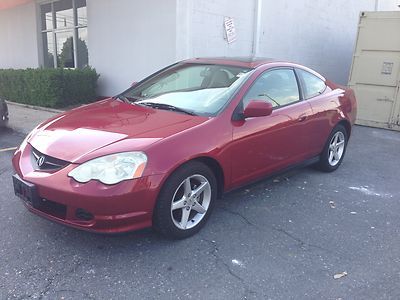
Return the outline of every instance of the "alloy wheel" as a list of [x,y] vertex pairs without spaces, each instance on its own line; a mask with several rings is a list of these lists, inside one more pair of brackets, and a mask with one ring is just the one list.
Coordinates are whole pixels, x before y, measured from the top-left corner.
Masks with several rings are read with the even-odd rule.
[[345,137],[343,133],[344,132],[338,131],[333,136],[329,144],[329,150],[328,161],[331,166],[336,166],[340,161],[343,155],[345,147]]
[[198,174],[190,176],[183,180],[174,193],[171,204],[171,215],[174,225],[180,229],[185,230],[190,229],[199,224],[206,214],[211,202],[212,193],[211,192],[211,186],[207,178]]

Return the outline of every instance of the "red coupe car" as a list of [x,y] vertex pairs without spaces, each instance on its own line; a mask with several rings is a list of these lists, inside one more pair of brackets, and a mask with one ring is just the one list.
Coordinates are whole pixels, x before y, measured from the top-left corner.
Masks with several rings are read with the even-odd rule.
[[12,163],[17,173],[13,176],[14,190],[30,211],[51,220],[77,228],[98,232],[117,233],[152,226],[167,237],[184,238],[195,234],[206,222],[218,197],[223,193],[294,166],[314,164],[323,171],[334,171],[341,164],[356,115],[356,100],[352,90],[332,83],[314,71],[301,65],[264,59],[244,58],[201,58],[182,61],[159,71],[114,97],[68,111],[42,123],[29,134],[15,153]]

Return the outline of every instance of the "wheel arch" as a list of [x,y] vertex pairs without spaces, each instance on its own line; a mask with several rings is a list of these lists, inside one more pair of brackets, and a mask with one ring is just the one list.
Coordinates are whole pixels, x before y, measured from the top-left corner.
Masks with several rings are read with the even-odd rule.
[[187,163],[191,162],[192,161],[196,161],[200,162],[204,164],[211,169],[215,176],[217,181],[217,192],[218,198],[221,198],[223,194],[224,190],[224,182],[225,178],[223,170],[221,166],[218,161],[213,158],[206,156],[200,156],[202,157],[197,157],[186,162]]
[[351,133],[351,128],[352,130],[350,122],[346,119],[342,119],[344,120],[339,121],[337,125],[342,125],[346,130],[348,136],[347,137],[349,140]]

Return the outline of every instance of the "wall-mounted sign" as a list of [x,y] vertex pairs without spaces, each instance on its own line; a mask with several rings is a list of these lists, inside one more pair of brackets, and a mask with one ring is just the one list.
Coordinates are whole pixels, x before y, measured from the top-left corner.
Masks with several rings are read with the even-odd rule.
[[224,17],[224,26],[226,37],[226,39],[229,44],[235,41],[236,39],[236,32],[233,18],[229,17]]
[[393,67],[394,63],[392,62],[383,62],[383,64],[381,74],[390,75],[392,74]]

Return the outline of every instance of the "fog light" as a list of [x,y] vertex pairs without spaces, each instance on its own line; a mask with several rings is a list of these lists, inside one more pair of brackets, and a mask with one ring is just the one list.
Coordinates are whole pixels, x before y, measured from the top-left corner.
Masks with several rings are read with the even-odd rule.
[[76,217],[81,220],[88,221],[92,220],[94,218],[93,214],[92,214],[89,212],[83,209],[79,208],[76,211]]

